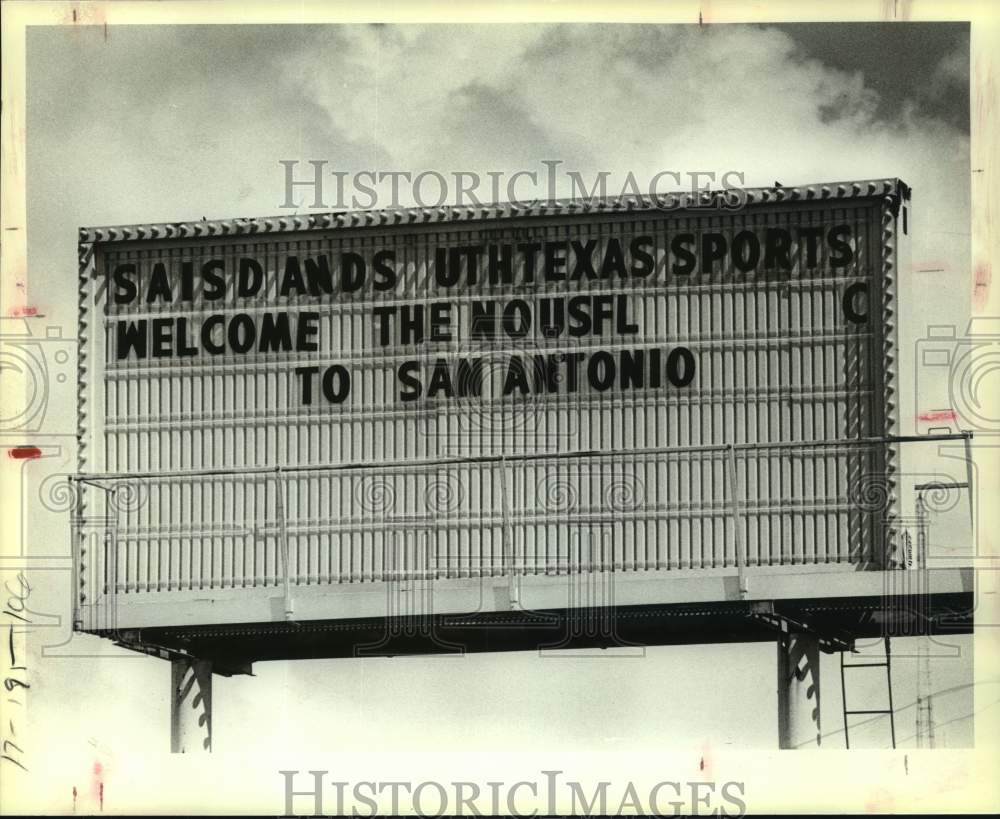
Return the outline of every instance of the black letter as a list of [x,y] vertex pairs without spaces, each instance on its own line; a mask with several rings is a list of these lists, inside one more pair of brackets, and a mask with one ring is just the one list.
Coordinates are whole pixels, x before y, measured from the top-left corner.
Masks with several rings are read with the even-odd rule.
[[439,247],[435,251],[435,276],[437,284],[441,287],[450,287],[457,283],[460,273],[459,259],[454,251],[449,254],[448,249]]
[[342,291],[346,293],[351,293],[356,291],[364,285],[366,269],[364,260],[360,255],[351,252],[347,252],[342,254],[341,264],[342,268]]
[[193,300],[193,292],[194,288],[193,279],[193,262],[186,261],[181,263],[181,300],[189,302]]
[[128,357],[130,348],[135,348],[137,358],[142,359],[146,357],[147,345],[147,320],[143,319],[136,322],[117,321],[117,334],[116,355],[117,361]]
[[496,319],[496,302],[477,301],[471,303],[470,338],[474,340],[488,340],[496,338],[497,334]]
[[387,346],[390,342],[390,337],[391,319],[395,314],[397,308],[389,306],[377,306],[373,308],[373,315],[379,318],[379,342],[381,346]]
[[818,241],[822,232],[822,228],[818,227],[803,227],[799,229],[800,237],[805,239],[807,252],[806,257],[806,266],[808,270],[816,267],[818,262]]
[[[666,369],[668,379],[673,386],[680,387],[687,386],[693,380],[695,373],[695,359],[691,351],[685,347],[674,347],[667,356]],[[683,373],[679,372],[679,360],[683,360]]]
[[713,262],[724,259],[726,254],[726,242],[725,237],[722,233],[708,232],[702,235],[701,250],[702,254],[700,272],[709,275],[713,272]]
[[[519,299],[515,299],[505,305],[502,317],[502,326],[507,335],[511,338],[524,338],[530,330],[532,321],[531,310],[526,301]],[[515,313],[519,313],[519,322],[515,327]]]
[[442,358],[438,358],[435,362],[428,388],[427,395],[428,398],[434,398],[439,391],[444,391],[445,397],[450,398],[454,397],[454,393],[447,359]]
[[224,342],[220,343],[215,343],[212,339],[212,330],[215,325],[221,325],[224,321],[224,316],[220,314],[213,314],[206,319],[202,324],[200,332],[203,347],[212,355],[217,355],[225,352],[225,347]]
[[546,280],[553,281],[558,281],[565,280],[566,276],[565,268],[567,259],[564,254],[566,249],[565,243],[556,241],[554,242],[546,242],[544,247],[545,267],[544,273]]
[[759,261],[760,255],[760,243],[758,237],[753,232],[744,230],[740,232],[734,237],[731,250],[731,254],[734,265],[740,272],[749,272],[755,269]]
[[827,237],[831,249],[837,252],[830,256],[830,265],[833,267],[844,267],[850,264],[853,258],[853,249],[850,243],[840,238],[842,236],[850,236],[850,227],[847,225],[839,225],[832,228],[829,232]]
[[585,245],[580,241],[574,240],[570,242],[574,254],[575,264],[571,276],[572,280],[578,280],[585,275],[588,279],[597,278],[597,274],[593,266],[592,256],[598,240],[588,240]]
[[688,248],[684,245],[695,241],[693,233],[679,233],[674,236],[671,242],[671,252],[676,259],[672,265],[671,270],[672,274],[677,275],[688,275],[694,270],[696,258],[695,254]]
[[171,346],[174,323],[172,319],[168,318],[157,318],[152,320],[152,356],[157,358],[162,357],[170,357],[172,354]]
[[[239,297],[252,297],[257,295],[263,283],[264,277],[264,273],[262,267],[256,260],[248,258],[241,258],[239,265],[239,273],[237,293]],[[252,274],[252,279],[248,278],[248,274]],[[296,271],[298,266],[296,261]]]
[[373,279],[373,288],[378,291],[392,290],[396,287],[397,281],[396,273],[393,266],[395,262],[395,250],[382,250],[375,254],[373,258],[373,266],[375,275]]
[[621,389],[631,388],[643,388],[645,384],[645,350],[622,350],[620,357]]
[[[332,365],[326,369],[323,375],[322,382],[322,389],[327,400],[332,403],[338,404],[343,402],[349,394],[350,390],[350,376],[347,370],[341,365]],[[338,389],[334,391],[334,377],[336,376]]]
[[269,313],[262,314],[258,348],[259,352],[276,352],[280,350],[287,351],[291,350],[291,338],[288,315],[286,311],[277,314]]
[[451,309],[451,303],[447,302],[435,302],[430,305],[430,341],[448,341],[452,340],[452,335],[450,331],[451,317],[450,313]]
[[419,370],[419,362],[410,360],[402,363],[399,368],[398,373],[398,378],[403,385],[410,388],[410,391],[400,391],[400,399],[403,401],[412,401],[418,399],[422,392],[422,386],[418,377],[411,374]]
[[209,290],[206,286],[203,291],[203,295],[206,300],[217,300],[224,297],[226,288],[224,276],[214,271],[220,269],[224,270],[225,266],[223,261],[219,260],[210,260],[203,265],[201,271],[202,278],[206,285],[212,284],[214,289]]
[[279,295],[283,297],[288,296],[293,288],[298,296],[306,293],[306,287],[302,276],[297,256],[290,256],[286,260],[283,278],[279,290]]
[[529,390],[524,364],[519,357],[513,356],[510,360],[504,382],[502,392],[503,396],[511,395],[516,387],[522,395],[527,394]]
[[319,366],[306,366],[295,368],[294,372],[300,376],[302,386],[301,395],[302,405],[311,405],[312,401],[312,378],[319,370]]
[[607,245],[600,272],[602,278],[607,278],[613,273],[620,276],[626,276],[627,272],[625,266],[623,254],[620,241],[616,238],[608,238]]
[[[853,323],[858,324],[866,324],[868,321],[868,296],[869,290],[867,282],[855,282],[848,286],[845,290],[842,301],[843,310],[847,319]],[[855,307],[855,299],[858,293],[864,293],[864,302],[865,308],[864,312],[858,311]]]
[[305,263],[306,276],[308,283],[310,294],[316,298],[319,294],[333,294],[333,282],[327,254],[321,254],[316,259],[306,258]]
[[159,262],[154,265],[146,300],[147,303],[153,303],[155,296],[159,296],[161,300],[168,303],[172,301],[172,294],[165,267],[163,263]]
[[459,397],[481,397],[482,393],[483,369],[482,359],[477,358],[470,361],[465,359],[459,361],[457,370],[458,392]]
[[655,267],[654,256],[644,248],[653,245],[653,239],[648,236],[641,236],[633,239],[630,245],[630,252],[633,258],[632,271],[632,276],[644,277],[654,271]]
[[[228,337],[231,349],[239,353],[245,353],[253,347],[256,333],[256,328],[252,317],[244,313],[234,315],[228,326]],[[243,328],[242,339],[240,331],[241,326]]]
[[298,317],[296,340],[296,351],[313,352],[318,351],[318,341],[312,337],[318,333],[318,323],[320,314],[316,312],[301,312]]
[[132,302],[136,297],[138,293],[136,284],[125,275],[128,274],[135,274],[136,270],[134,263],[118,265],[114,271],[113,278],[118,290],[115,295],[115,304],[127,304]]
[[570,321],[568,328],[568,334],[572,337],[581,337],[591,333],[591,317],[589,311],[590,301],[590,297],[584,296],[575,296],[569,299],[567,308]]
[[595,389],[602,392],[610,388],[615,380],[615,364],[612,355],[606,351],[597,351],[591,357],[588,363],[588,379],[591,386]]
[[768,269],[774,268],[776,264],[785,270],[791,270],[790,251],[791,237],[787,230],[777,228],[767,228],[765,234],[765,250],[764,267]]
[[178,317],[176,321],[176,328],[175,337],[177,341],[177,355],[180,357],[192,357],[198,354],[198,348],[189,343],[187,330],[188,322],[188,318],[184,317]]

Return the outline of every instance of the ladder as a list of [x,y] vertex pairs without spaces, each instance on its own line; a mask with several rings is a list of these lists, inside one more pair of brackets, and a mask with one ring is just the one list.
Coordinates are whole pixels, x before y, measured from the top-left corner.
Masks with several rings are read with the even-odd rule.
[[[891,738],[891,748],[896,749],[896,742],[895,723],[892,690],[890,637],[884,636],[885,656],[885,662],[871,661],[848,663],[845,659],[846,651],[840,651],[840,666],[845,747],[850,749],[849,730],[849,716],[856,715],[889,715]],[[848,669],[866,668],[885,667],[888,698],[888,709],[874,709],[854,710],[848,709],[846,678]]]
[[916,733],[917,748],[935,748],[935,735],[929,659],[926,637],[921,639],[918,651],[918,659]]

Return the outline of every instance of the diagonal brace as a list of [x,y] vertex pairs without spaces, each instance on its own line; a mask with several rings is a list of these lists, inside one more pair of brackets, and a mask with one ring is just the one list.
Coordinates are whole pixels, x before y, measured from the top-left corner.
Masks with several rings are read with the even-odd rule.
[[773,601],[756,601],[751,603],[749,617],[783,634],[796,632],[814,635],[818,639],[821,649],[826,653],[849,651],[854,652],[855,638],[848,633],[838,629],[832,629],[828,627],[818,628],[807,622],[789,616],[780,612]]

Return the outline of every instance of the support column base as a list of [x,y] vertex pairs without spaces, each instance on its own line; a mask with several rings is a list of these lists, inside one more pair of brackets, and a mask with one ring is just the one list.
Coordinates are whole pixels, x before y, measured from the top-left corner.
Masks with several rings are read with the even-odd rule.
[[173,658],[171,662],[171,753],[203,753],[211,751],[212,733],[212,664],[208,661],[186,658]]

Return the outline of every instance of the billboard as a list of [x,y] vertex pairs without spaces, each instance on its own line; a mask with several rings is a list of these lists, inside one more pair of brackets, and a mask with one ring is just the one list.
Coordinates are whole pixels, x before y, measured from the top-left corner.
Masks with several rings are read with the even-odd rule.
[[747,577],[760,572],[879,570],[892,564],[894,285],[909,198],[905,184],[893,179],[680,196],[654,202],[643,199],[346,213],[81,230],[79,427],[82,506],[77,517],[77,623],[84,630],[356,618],[384,614],[387,582],[433,591],[435,611],[510,610],[528,586],[557,607],[561,578],[612,574],[650,602],[674,599],[686,578],[718,579],[709,594],[747,598]]

